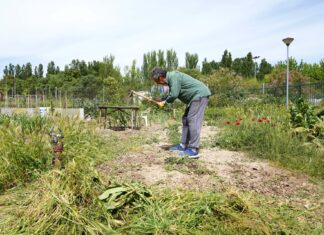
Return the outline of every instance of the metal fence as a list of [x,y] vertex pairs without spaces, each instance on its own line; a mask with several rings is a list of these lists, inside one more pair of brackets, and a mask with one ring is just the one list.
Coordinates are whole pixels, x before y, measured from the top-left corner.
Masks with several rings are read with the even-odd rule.
[[81,108],[85,106],[85,104],[90,102],[94,104],[98,104],[106,102],[106,99],[103,97],[95,97],[95,98],[83,96],[84,97],[79,97],[69,93],[65,92],[60,92],[60,91],[55,94],[19,95],[8,94],[0,96],[0,107],[8,107],[25,108],[48,107],[52,107],[50,106],[61,108]]
[[[318,103],[324,100],[324,82],[319,82],[317,83],[313,83],[301,84],[303,83],[289,85],[289,98],[290,100],[294,100],[300,97],[302,97],[309,101],[313,103]],[[281,97],[285,97],[286,95],[286,84],[282,84],[284,85],[264,85],[260,88],[258,89],[254,89],[246,90],[247,94],[254,95],[269,95],[280,98]]]
[[[57,89],[53,92],[44,92],[32,95],[14,95],[10,93],[6,95],[0,92],[0,107],[8,107],[29,108],[44,107],[73,108],[82,108],[90,106],[96,106],[100,104],[106,104],[110,97],[104,95],[103,91],[98,91],[97,94],[90,94],[83,93],[81,97],[74,94]],[[227,93],[227,97],[235,99],[245,97],[255,97],[267,95],[279,98],[284,98],[286,95],[286,85],[274,85],[264,84],[258,89],[245,89],[242,87],[229,87],[219,90],[217,94]],[[296,84],[289,85],[289,99],[293,101],[299,97],[303,97],[307,100],[313,103],[318,103],[324,100],[324,82],[316,82],[318,83]],[[239,92],[241,95],[237,95]]]

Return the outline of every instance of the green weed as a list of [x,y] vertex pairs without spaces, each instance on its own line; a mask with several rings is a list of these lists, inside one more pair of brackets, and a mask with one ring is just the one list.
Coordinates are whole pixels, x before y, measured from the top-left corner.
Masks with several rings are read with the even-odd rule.
[[[32,182],[25,188],[21,187],[7,191],[5,195],[0,196],[0,234],[310,234],[315,231],[319,234],[323,231],[320,220],[312,211],[281,204],[276,201],[250,194],[239,193],[234,191],[222,192],[198,192],[171,190],[162,190],[155,188],[148,188],[136,183],[127,184],[103,181],[95,169],[96,165],[105,160],[117,157],[145,141],[145,138],[128,139],[120,141],[115,136],[100,137],[90,126],[76,120],[64,119],[53,119],[54,123],[60,126],[64,132],[66,145],[65,156],[66,161],[62,170],[58,171],[50,171],[42,170]],[[185,160],[169,159],[165,163],[172,166],[184,166],[189,162]]]
[[51,156],[48,149],[50,147],[47,134],[47,130],[50,124],[51,123],[40,117],[31,118],[24,115],[15,115],[11,116],[4,115],[0,115],[0,192],[22,183],[28,182],[37,176],[41,171],[45,171],[49,169]]
[[[214,192],[199,192],[164,190],[153,194],[152,204],[145,205],[143,210],[128,214],[125,218],[126,224],[117,229],[117,232],[131,234],[234,234],[309,234],[315,231],[321,231],[319,218],[314,220],[313,214],[307,212],[300,214],[302,210],[284,205],[274,205],[272,200],[261,198],[256,195],[239,193],[234,191],[229,191],[224,193]],[[305,223],[300,223],[297,218],[297,215],[305,220]],[[312,224],[306,223],[307,220],[312,221]]]
[[236,150],[243,150],[248,151],[259,157],[270,159],[284,166],[304,172],[314,176],[323,178],[324,167],[323,162],[323,153],[312,145],[306,145],[304,137],[294,135],[290,123],[290,116],[285,110],[283,106],[263,105],[262,106],[246,107],[233,107],[227,110],[227,117],[222,120],[223,131],[214,139],[214,145]]
[[174,145],[179,143],[180,141],[180,135],[179,128],[179,124],[175,123],[177,124],[169,124],[167,128],[167,133],[170,144]]
[[191,173],[195,174],[200,175],[208,174],[209,175],[213,174],[213,172],[207,169],[202,163],[198,161],[194,161],[191,159],[184,157],[181,158],[177,157],[169,157],[165,159],[165,169],[170,171],[175,170],[185,173]]

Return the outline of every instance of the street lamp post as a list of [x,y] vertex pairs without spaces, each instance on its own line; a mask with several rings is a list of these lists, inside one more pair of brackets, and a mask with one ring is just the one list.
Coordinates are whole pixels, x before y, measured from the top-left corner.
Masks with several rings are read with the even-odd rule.
[[254,59],[255,69],[255,75],[254,73],[256,79],[256,59],[257,59],[261,56],[254,56],[253,59]]
[[284,38],[282,41],[286,44],[287,48],[287,65],[286,82],[286,109],[288,110],[289,91],[289,46],[292,42],[294,39],[295,38],[286,37],[288,38]]

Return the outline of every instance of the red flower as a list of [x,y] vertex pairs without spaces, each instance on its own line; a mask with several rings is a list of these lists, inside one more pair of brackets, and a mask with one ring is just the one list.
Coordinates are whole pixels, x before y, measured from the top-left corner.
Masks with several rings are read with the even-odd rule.
[[238,121],[233,124],[235,125],[240,125],[240,122]]
[[258,119],[258,122],[261,123],[264,121],[262,119]]
[[270,120],[268,119],[266,119],[266,123],[270,123]]
[[227,120],[226,125],[230,125],[231,123],[232,122],[228,121]]

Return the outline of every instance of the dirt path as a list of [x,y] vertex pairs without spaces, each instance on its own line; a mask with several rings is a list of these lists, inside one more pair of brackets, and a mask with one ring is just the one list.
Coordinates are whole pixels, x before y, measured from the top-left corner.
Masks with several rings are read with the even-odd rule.
[[[312,182],[310,178],[273,165],[266,161],[251,158],[242,153],[215,148],[205,148],[201,150],[201,156],[199,160],[180,159],[176,153],[171,153],[166,150],[168,146],[166,131],[162,126],[155,125],[150,129],[132,132],[129,131],[117,133],[122,138],[126,138],[132,134],[159,133],[158,140],[154,143],[143,145],[140,149],[98,166],[98,170],[102,173],[115,176],[120,179],[131,181],[139,181],[147,185],[153,186],[186,189],[197,190],[221,190],[231,188],[244,191],[252,191],[278,199],[283,202],[296,203],[306,208],[317,208],[324,207],[323,190],[323,185]],[[207,142],[217,133],[217,129],[212,127],[204,126],[202,132],[202,141],[203,145],[208,146]],[[324,215],[324,211],[322,209],[320,213]]]

